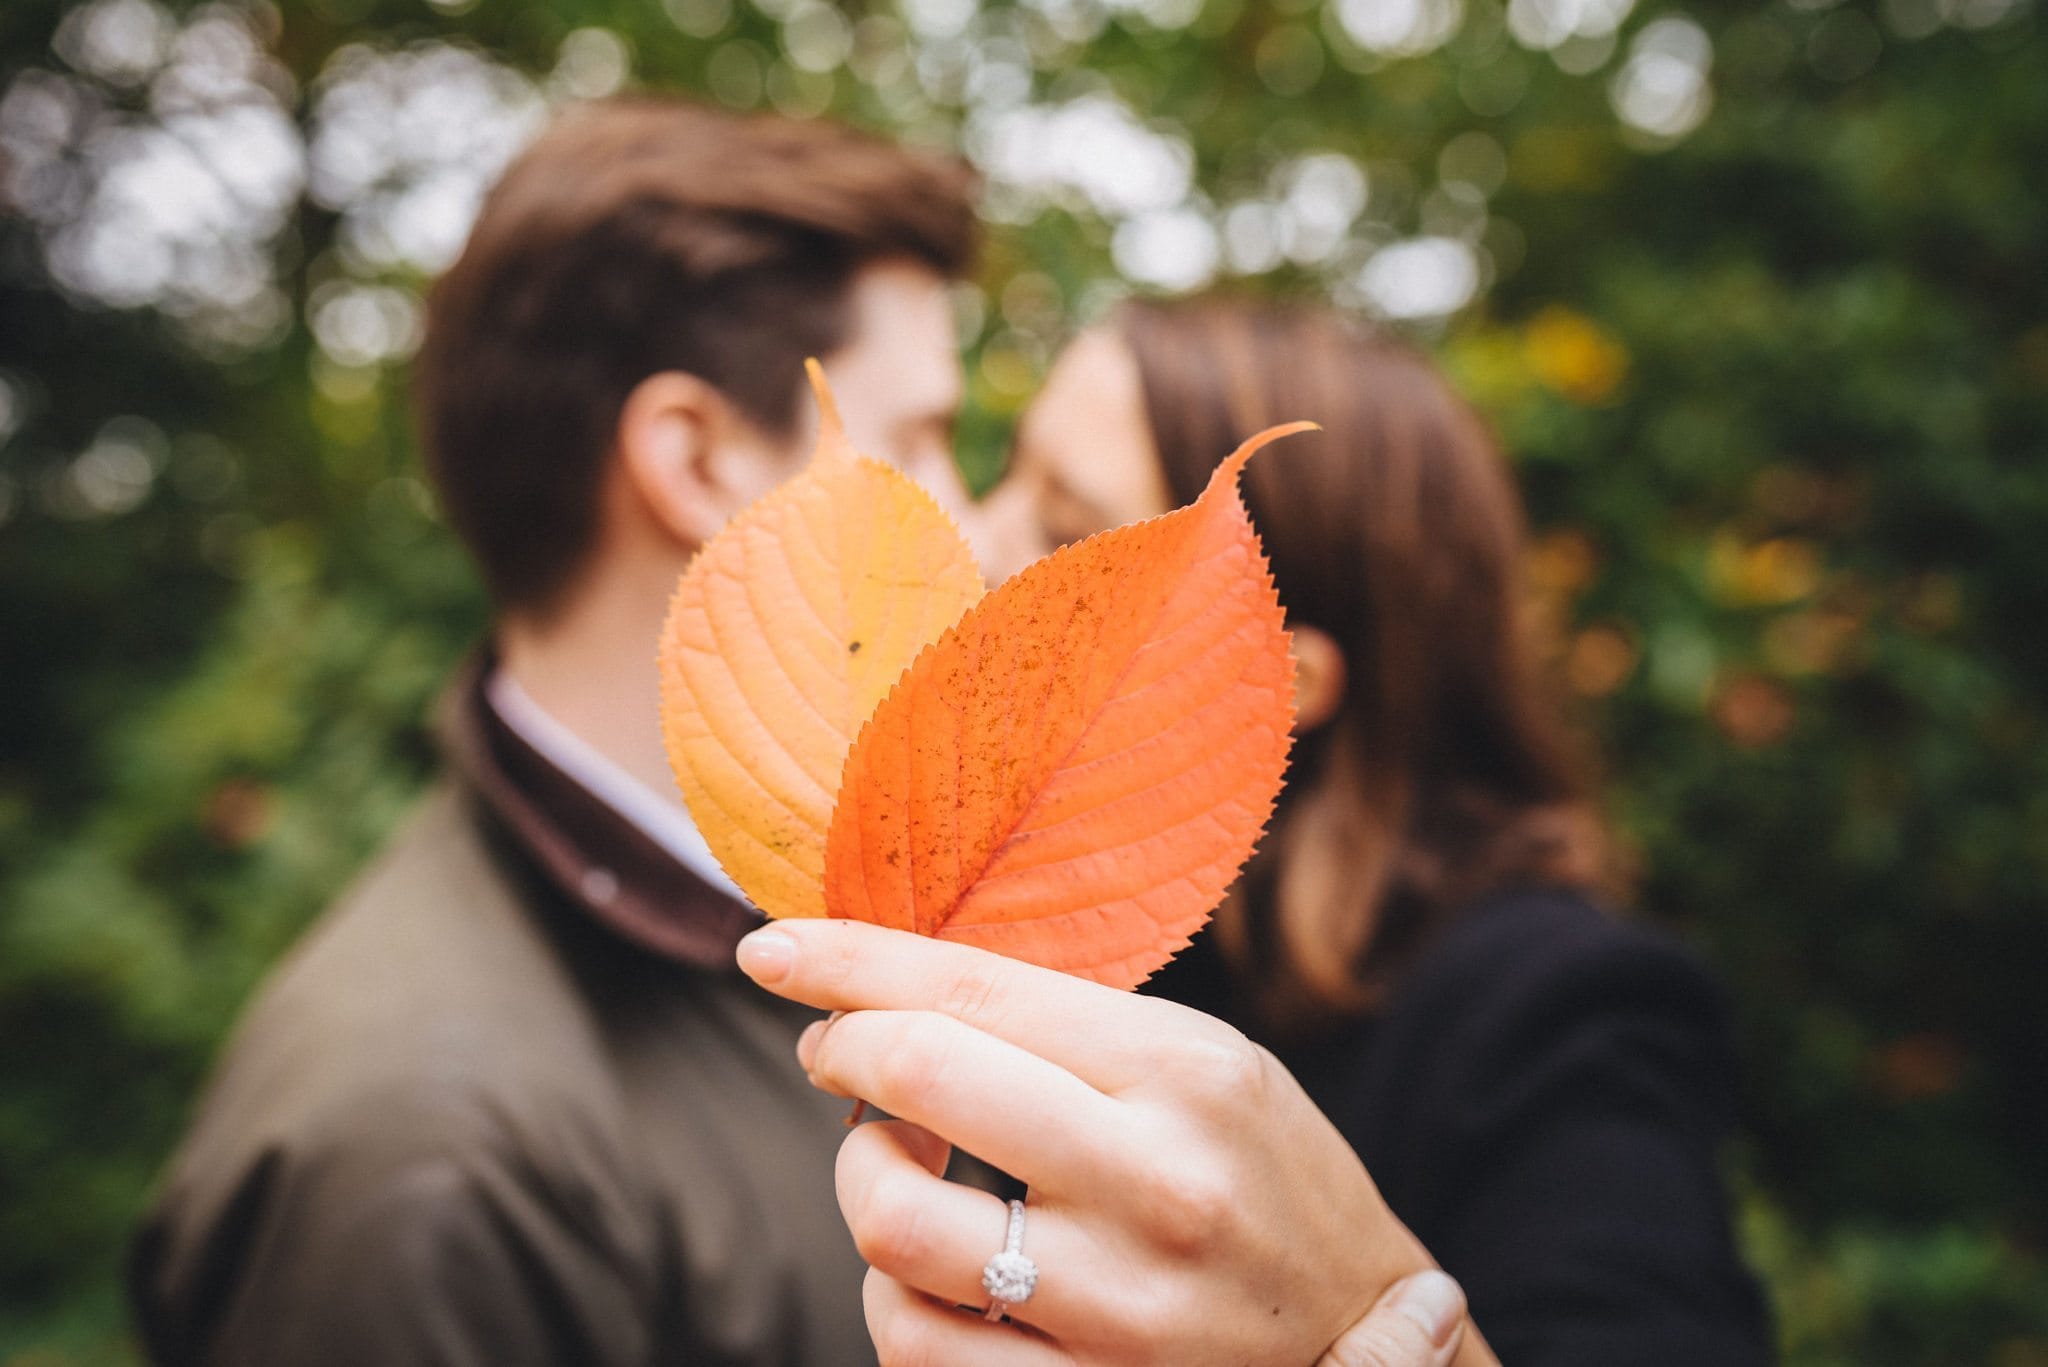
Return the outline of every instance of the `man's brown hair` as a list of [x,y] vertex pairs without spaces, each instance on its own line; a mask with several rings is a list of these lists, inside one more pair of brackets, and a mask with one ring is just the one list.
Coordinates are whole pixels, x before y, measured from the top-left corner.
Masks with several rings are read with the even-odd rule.
[[846,342],[852,275],[869,261],[905,256],[952,277],[968,268],[976,239],[971,176],[962,164],[825,123],[732,115],[682,101],[635,98],[595,103],[566,115],[517,159],[487,198],[464,251],[431,292],[415,385],[429,468],[447,514],[474,554],[499,605],[544,610],[580,566],[596,532],[598,490],[622,405],[639,381],[663,371],[687,371],[719,389],[747,418],[778,437],[795,428],[803,357],[828,355]]

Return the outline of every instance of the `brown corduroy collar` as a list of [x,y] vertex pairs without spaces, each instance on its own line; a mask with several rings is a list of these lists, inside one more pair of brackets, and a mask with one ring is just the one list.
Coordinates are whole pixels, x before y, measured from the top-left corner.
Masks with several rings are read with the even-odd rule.
[[648,950],[696,968],[731,970],[737,940],[762,923],[760,913],[708,886],[640,828],[547,760],[506,724],[486,698],[485,685],[495,667],[495,654],[487,647],[476,652],[457,673],[439,706],[438,732],[449,766],[567,898],[614,932]]

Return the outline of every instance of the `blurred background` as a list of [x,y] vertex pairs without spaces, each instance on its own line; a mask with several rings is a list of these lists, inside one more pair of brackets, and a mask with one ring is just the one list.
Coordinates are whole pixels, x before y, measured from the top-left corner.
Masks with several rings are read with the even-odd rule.
[[973,398],[962,461],[984,483],[999,469],[1007,425],[1062,337],[1125,292],[1225,285],[1321,293],[1422,338],[1502,429],[1538,523],[1533,573],[1570,688],[1607,747],[1612,807],[1637,865],[1642,916],[1673,926],[1716,961],[1739,1003],[1751,1131],[1733,1157],[1747,1251],[1771,1286],[1788,1363],[2048,1365],[2048,353],[2048,23],[2035,0],[957,0],[287,0],[283,4],[8,0],[0,10],[0,1365],[129,1362],[116,1281],[123,1240],[218,1040],[253,981],[395,822],[433,762],[421,722],[442,675],[484,623],[483,600],[422,485],[404,395],[424,284],[458,249],[482,188],[554,106],[627,88],[681,89],[735,107],[824,114],[966,152],[984,173],[992,243],[977,284],[957,292]]

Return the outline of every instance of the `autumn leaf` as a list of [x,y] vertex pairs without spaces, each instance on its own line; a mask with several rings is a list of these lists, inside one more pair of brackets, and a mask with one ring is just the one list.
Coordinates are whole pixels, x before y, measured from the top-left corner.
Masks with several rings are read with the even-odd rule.
[[983,594],[970,548],[950,518],[919,485],[899,471],[853,452],[820,368],[806,364],[823,416],[818,448],[805,471],[742,512],[692,559],[673,596],[659,645],[663,730],[669,761],[693,817],[724,869],[759,908],[773,916],[823,916],[824,846],[844,757],[855,734],[913,657]]
[[1296,423],[1255,436],[1223,463],[1192,506],[1100,535],[1041,560],[993,592],[918,657],[860,734],[846,761],[826,848],[827,912],[968,943],[1121,987],[1136,986],[1189,941],[1249,856],[1281,785],[1291,738],[1293,668],[1281,608],[1237,485],[1242,466],[1261,445],[1313,425]]

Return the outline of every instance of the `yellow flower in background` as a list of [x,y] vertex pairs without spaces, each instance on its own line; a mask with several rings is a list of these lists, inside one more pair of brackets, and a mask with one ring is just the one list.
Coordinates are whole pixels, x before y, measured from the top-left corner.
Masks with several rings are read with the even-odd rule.
[[1743,606],[1781,606],[1810,597],[1819,587],[1823,569],[1819,549],[1809,540],[1783,536],[1751,544],[1729,533],[1716,536],[1708,552],[1707,574],[1711,591],[1721,602]]
[[1523,329],[1523,351],[1529,368],[1543,384],[1573,402],[1588,406],[1600,404],[1612,397],[1628,374],[1629,354],[1619,342],[1584,316],[1555,304],[1540,311]]

